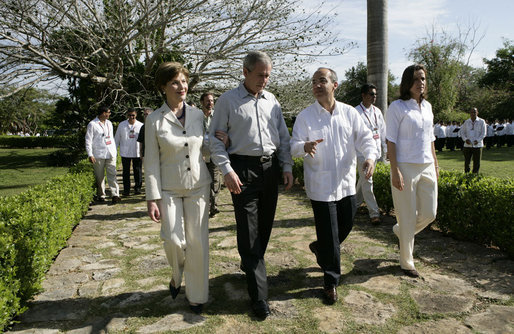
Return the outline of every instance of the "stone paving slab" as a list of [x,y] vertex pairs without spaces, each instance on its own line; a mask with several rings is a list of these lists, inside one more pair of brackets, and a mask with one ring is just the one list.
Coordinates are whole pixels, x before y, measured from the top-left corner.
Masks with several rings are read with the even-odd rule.
[[371,226],[365,212],[359,211],[353,231],[341,247],[342,275],[338,302],[331,306],[324,305],[321,298],[322,274],[308,246],[315,237],[311,208],[301,189],[280,193],[275,224],[266,257],[270,291],[269,297],[271,316],[263,323],[254,318],[249,310],[249,302],[244,273],[240,270],[233,211],[229,195],[225,188],[220,195],[220,214],[210,220],[210,296],[203,315],[195,315],[189,311],[183,287],[177,299],[173,300],[167,290],[171,272],[163,250],[159,234],[160,225],[152,222],[146,215],[146,207],[143,196],[125,197],[120,205],[96,204],[91,207],[48,272],[41,291],[29,304],[29,308],[11,329],[10,333],[236,333],[391,333],[514,333],[514,262],[497,250],[452,239],[428,228],[416,237],[415,262],[422,277],[417,279],[402,276],[398,263],[398,248],[391,230],[395,217],[384,216],[384,223],[377,227]]

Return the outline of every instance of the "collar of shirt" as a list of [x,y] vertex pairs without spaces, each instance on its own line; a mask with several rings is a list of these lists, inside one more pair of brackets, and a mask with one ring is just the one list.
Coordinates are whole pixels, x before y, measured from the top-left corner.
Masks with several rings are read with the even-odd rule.
[[[244,85],[244,81],[241,81],[241,82],[238,88],[238,93],[240,98],[242,99],[248,96],[255,98],[255,96],[249,92],[248,91]],[[257,99],[258,98],[262,98],[267,99],[268,92],[264,90],[258,95]]]
[[339,105],[336,100],[335,105],[333,112],[331,113],[327,110],[320,104],[318,100],[316,100],[314,104],[315,109],[319,114],[324,115],[334,116],[339,115],[340,111],[339,109]]

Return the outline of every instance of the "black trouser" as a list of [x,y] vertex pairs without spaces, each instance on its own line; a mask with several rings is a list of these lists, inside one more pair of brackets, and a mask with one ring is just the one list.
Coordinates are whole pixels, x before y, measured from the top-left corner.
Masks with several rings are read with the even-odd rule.
[[216,199],[221,187],[221,183],[220,178],[221,178],[221,174],[218,168],[213,162],[208,162],[210,163],[206,163],[208,169],[212,180],[210,188],[210,213],[213,213],[217,208],[217,206]]
[[237,241],[238,249],[246,275],[249,295],[252,301],[266,300],[268,296],[268,289],[264,256],[271,233],[278,196],[278,186],[280,178],[280,168],[276,156],[265,162],[261,162],[259,157],[253,157],[234,155],[230,155],[231,165],[242,183],[240,194],[232,194],[237,228]]
[[470,163],[472,157],[473,159],[473,168],[472,172],[474,173],[478,173],[480,166],[481,157],[482,153],[482,148],[464,147],[463,152],[465,160],[465,164],[464,168],[466,173],[470,172]]
[[343,198],[339,201],[325,202],[311,200],[314,215],[317,239],[318,262],[324,273],[324,287],[338,286],[341,274],[340,257],[340,244],[346,239],[352,228],[356,211],[355,202],[355,195],[351,195]]
[[134,177],[134,184],[135,182],[134,189],[136,191],[140,191],[142,186],[142,163],[141,158],[128,158],[122,157],[123,175],[123,187],[124,185],[123,194],[129,194],[130,190],[130,167],[132,161],[132,165]]

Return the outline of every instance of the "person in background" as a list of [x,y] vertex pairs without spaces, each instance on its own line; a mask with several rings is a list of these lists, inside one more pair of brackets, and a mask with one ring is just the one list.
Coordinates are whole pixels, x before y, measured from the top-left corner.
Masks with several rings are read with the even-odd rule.
[[169,284],[170,294],[174,300],[180,292],[183,275],[185,280],[185,293],[191,310],[196,313],[203,312],[203,305],[208,301],[209,277],[208,209],[210,185],[211,181],[208,170],[203,159],[204,128],[202,111],[186,104],[188,88],[189,72],[182,64],[174,62],[164,62],[158,68],[155,75],[155,86],[165,99],[163,105],[147,117],[145,128],[145,157],[144,161],[147,205],[150,218],[154,221],[161,223],[161,236],[168,261],[172,269],[172,277]]
[[393,232],[399,238],[400,252],[400,266],[404,274],[411,277],[420,277],[413,260],[414,237],[435,219],[437,210],[437,204],[439,168],[434,145],[432,105],[425,99],[426,87],[426,71],[423,65],[411,65],[404,70],[400,85],[400,98],[392,102],[386,114],[386,127],[391,173],[391,183],[393,202],[396,214],[397,223],[393,228]]
[[[355,107],[363,119],[367,127],[372,131],[373,137],[378,153],[378,159],[385,157],[387,150],[385,138],[386,136],[385,122],[381,110],[374,105],[377,95],[376,86],[372,84],[364,84],[361,88],[362,103]],[[365,201],[369,214],[371,224],[375,225],[379,225],[381,221],[379,209],[373,190],[373,180],[372,176],[366,179],[363,168],[358,168],[359,178],[356,187],[356,206],[357,208]],[[357,166],[362,166],[366,159],[360,151],[357,151]]]
[[116,204],[122,201],[119,195],[119,186],[116,179],[116,161],[117,153],[112,124],[109,119],[111,111],[107,106],[99,106],[97,113],[97,117],[88,124],[85,137],[85,143],[87,155],[89,160],[93,165],[97,189],[97,201],[101,202],[105,202],[105,174],[110,188],[112,200],[112,204]]
[[[356,210],[355,199],[356,168],[362,171],[362,177],[368,179],[372,176],[380,145],[373,137],[373,133],[355,108],[349,105],[336,101],[334,94],[338,84],[336,72],[328,68],[319,68],[312,77],[312,90],[316,101],[297,116],[293,129],[293,137],[291,141],[291,151],[294,157],[304,157],[304,176],[306,193],[311,201],[315,223],[317,240],[312,242],[309,246],[324,274],[323,298],[327,304],[334,304],[338,299],[336,290],[341,275],[340,252],[340,245],[351,231]],[[362,164],[358,164],[357,155],[363,156]],[[370,87],[371,91],[377,91]]]
[[[258,318],[264,319],[271,314],[267,301],[268,295],[268,286],[264,256],[272,229],[278,197],[278,187],[281,167],[286,191],[293,185],[292,167],[293,163],[290,153],[290,136],[283,117],[280,105],[274,95],[265,90],[272,68],[272,61],[266,53],[258,51],[250,51],[244,59],[243,64],[244,79],[238,87],[224,93],[218,99],[210,126],[209,141],[211,152],[211,158],[223,174],[225,185],[232,195],[237,231],[237,240],[238,250],[241,257],[241,269],[245,272],[252,310]],[[215,134],[223,130],[230,139],[230,146],[226,146]]]
[[[209,217],[214,217],[219,211],[217,204],[217,196],[220,190],[221,186],[221,174],[216,164],[211,161],[210,155],[209,153],[204,156],[204,158],[212,180],[210,190],[210,202]],[[214,94],[210,92],[206,92],[201,95],[200,100],[202,106],[202,110],[204,114],[204,125],[206,132],[205,136],[206,136],[208,141],[210,123],[213,116],[214,102]]]
[[473,160],[473,173],[478,173],[480,166],[483,145],[483,141],[486,135],[487,130],[485,121],[478,117],[478,112],[477,108],[472,108],[470,111],[470,118],[465,121],[461,129],[461,136],[464,143],[463,154],[465,159],[464,168],[466,173],[470,172],[470,165],[471,157]]
[[130,196],[130,187],[131,183],[130,178],[130,168],[132,163],[134,182],[134,194],[136,195],[141,194],[142,180],[142,163],[140,155],[140,145],[137,141],[138,136],[143,123],[137,120],[137,111],[133,108],[129,108],[127,112],[127,120],[121,122],[118,127],[115,136],[115,141],[120,150],[120,155],[122,159],[123,173],[123,196]]
[[[144,140],[145,133],[144,129],[145,129],[144,123],[140,129],[139,134],[137,140],[140,144],[140,152],[141,160],[144,161],[144,153],[145,149]],[[143,110],[144,121],[146,122],[146,120],[149,114],[153,113],[153,109],[148,107],[144,107]]]

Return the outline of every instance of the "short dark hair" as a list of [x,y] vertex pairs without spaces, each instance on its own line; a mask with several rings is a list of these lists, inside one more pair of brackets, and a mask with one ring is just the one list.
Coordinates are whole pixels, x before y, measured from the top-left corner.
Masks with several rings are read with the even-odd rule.
[[97,112],[97,116],[98,116],[104,113],[105,112],[109,111],[111,109],[106,105],[102,105],[98,107]]
[[[415,64],[407,67],[403,72],[401,81],[400,86],[400,99],[405,100],[411,100],[410,88],[414,85],[414,73],[419,70],[423,70],[426,77],[426,71],[425,67],[421,64]],[[424,94],[422,94],[420,99],[424,99]],[[425,82],[425,92],[427,89],[427,85]]]
[[365,83],[365,84],[361,86],[361,94],[363,94],[367,93],[372,89],[377,89],[377,88],[374,84],[370,83]]
[[211,95],[209,96],[213,96],[214,99],[215,94],[209,91],[208,92],[204,92],[200,97],[200,102],[204,102],[203,101],[205,97]]
[[160,64],[156,72],[154,81],[156,89],[161,93],[162,86],[164,86],[171,80],[181,73],[185,76],[188,81],[189,79],[189,71],[181,64],[177,62],[165,62]]
[[132,112],[135,112],[137,116],[137,112],[138,113],[136,108],[132,107],[129,107],[127,110],[126,114],[128,114]]

